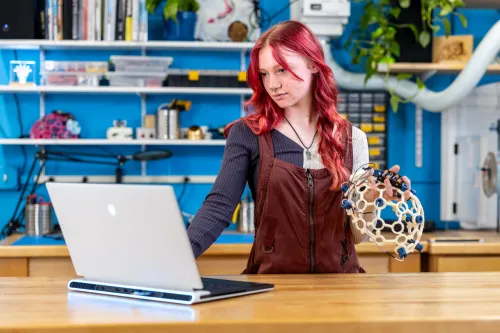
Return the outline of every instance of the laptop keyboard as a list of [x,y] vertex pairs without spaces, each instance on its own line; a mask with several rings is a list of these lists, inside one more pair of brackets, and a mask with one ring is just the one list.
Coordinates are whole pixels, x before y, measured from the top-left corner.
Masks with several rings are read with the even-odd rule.
[[225,294],[243,292],[261,289],[272,287],[272,285],[250,282],[219,279],[202,277],[203,289],[210,292],[210,296],[224,295]]

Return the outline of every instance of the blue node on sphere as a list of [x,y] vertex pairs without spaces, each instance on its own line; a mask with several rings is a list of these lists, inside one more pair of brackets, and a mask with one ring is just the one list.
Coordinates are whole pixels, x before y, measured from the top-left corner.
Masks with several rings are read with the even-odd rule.
[[382,198],[377,198],[375,201],[376,206],[381,207],[385,204],[385,200]]
[[345,199],[343,199],[341,205],[341,207],[345,209],[347,208],[351,208],[351,202],[350,204],[349,200]]
[[401,259],[404,259],[407,255],[407,253],[405,249],[403,248],[399,248],[398,251],[398,253]]
[[416,222],[418,223],[422,223],[423,221],[423,217],[421,215],[417,215],[419,216],[416,216]]
[[416,190],[412,189],[410,189],[410,192],[414,195],[416,195]]
[[342,183],[341,189],[343,192],[347,192],[347,191],[349,187],[345,182],[343,185]]
[[417,251],[422,252],[424,248],[422,244],[420,243],[418,243],[415,248]]
[[408,185],[404,183],[401,185],[401,190],[404,191],[408,190]]

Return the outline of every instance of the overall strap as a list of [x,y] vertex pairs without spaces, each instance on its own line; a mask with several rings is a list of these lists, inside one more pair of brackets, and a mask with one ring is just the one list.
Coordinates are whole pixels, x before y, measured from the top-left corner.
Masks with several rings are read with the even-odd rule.
[[257,201],[255,207],[255,229],[257,229],[259,224],[263,209],[266,198],[267,191],[267,187],[274,161],[274,147],[272,142],[272,138],[270,132],[268,132],[258,136],[259,146],[259,153],[260,151],[259,160],[258,185]]

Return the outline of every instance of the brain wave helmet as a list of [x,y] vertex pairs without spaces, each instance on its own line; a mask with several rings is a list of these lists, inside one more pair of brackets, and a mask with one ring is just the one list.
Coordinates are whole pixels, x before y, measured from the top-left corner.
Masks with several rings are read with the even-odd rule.
[[[341,205],[346,211],[354,228],[367,235],[371,241],[398,261],[402,261],[412,252],[416,250],[422,252],[424,248],[420,241],[423,231],[425,219],[423,207],[417,196],[415,190],[409,189],[407,184],[402,181],[401,176],[389,170],[384,171],[367,166],[361,168],[350,177],[349,182],[343,183],[342,188],[344,198]],[[389,200],[384,197],[385,186],[383,181],[387,178],[391,181],[396,199]],[[373,202],[368,202],[365,198],[365,193],[370,190],[370,180],[375,181],[378,194]],[[394,222],[388,223],[382,216],[382,212],[386,209],[391,209],[395,216]],[[398,258],[381,248],[382,244],[394,244],[394,252]],[[404,194],[406,190],[410,190],[409,200],[405,200]]]
[[30,131],[30,138],[35,139],[74,139],[79,138],[81,130],[79,123],[75,119],[72,114],[58,110],[56,110],[51,113],[43,117],[34,123]]

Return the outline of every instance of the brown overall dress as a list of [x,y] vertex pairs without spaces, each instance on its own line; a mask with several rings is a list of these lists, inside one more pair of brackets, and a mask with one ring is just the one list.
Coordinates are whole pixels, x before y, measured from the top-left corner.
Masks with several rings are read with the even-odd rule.
[[[302,168],[275,158],[272,140],[270,132],[259,136],[260,156],[257,195],[255,206],[255,237],[246,269],[241,274],[327,273],[365,273],[359,263],[353,242],[349,223],[345,223],[347,215],[341,207],[343,192],[330,190],[331,176],[326,168],[316,170]],[[351,130],[348,130],[346,142],[347,149],[345,163],[347,169],[352,170],[353,159]]]

